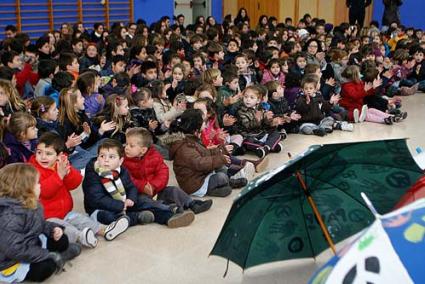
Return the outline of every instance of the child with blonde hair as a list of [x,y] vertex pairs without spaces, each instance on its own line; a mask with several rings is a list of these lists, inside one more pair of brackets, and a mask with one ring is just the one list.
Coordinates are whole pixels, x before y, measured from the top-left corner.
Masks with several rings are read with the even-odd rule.
[[83,169],[89,160],[96,156],[99,139],[104,133],[115,129],[116,123],[112,121],[102,121],[98,129],[94,128],[90,120],[86,114],[84,105],[85,99],[79,90],[74,88],[62,89],[60,96],[59,119],[59,132],[63,139],[72,139],[73,142],[67,145],[70,154],[69,158],[74,167],[79,169]]
[[35,168],[28,164],[16,163],[4,167],[0,171],[0,225],[0,272],[0,283],[15,283],[25,281],[31,281],[42,282],[55,273],[61,271],[65,262],[77,256],[81,250],[78,245],[69,244],[68,239],[59,225],[51,222],[45,221],[43,215],[43,209],[37,201],[40,194],[39,174]]
[[18,111],[26,111],[26,104],[21,98],[17,90],[10,81],[0,79],[0,117],[7,117],[11,114]]

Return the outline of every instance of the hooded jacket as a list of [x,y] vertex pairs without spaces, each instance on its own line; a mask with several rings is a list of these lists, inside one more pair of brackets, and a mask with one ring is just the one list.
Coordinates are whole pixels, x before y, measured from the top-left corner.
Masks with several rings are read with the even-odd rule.
[[224,156],[219,148],[208,149],[204,146],[199,138],[194,135],[185,135],[181,133],[174,133],[163,138],[164,144],[170,145],[170,159],[173,160],[173,168],[178,184],[186,193],[191,194],[200,189],[204,182],[207,176],[215,170],[225,166],[226,161]]
[[19,262],[33,263],[42,261],[48,258],[49,250],[41,248],[39,237],[40,234],[51,235],[54,227],[58,227],[57,224],[45,221],[43,215],[43,210],[40,205],[37,209],[28,209],[23,207],[20,201],[10,198],[0,197],[0,271],[10,267]]
[[154,187],[154,196],[161,191],[167,186],[169,178],[169,168],[165,163],[160,153],[156,150],[154,146],[151,146],[142,158],[133,158],[125,157],[123,165],[129,171],[132,180],[134,184],[137,188],[139,193],[143,193],[146,185],[148,183]]
[[71,166],[70,171],[62,180],[57,173],[56,163],[53,168],[44,168],[38,163],[34,155],[30,158],[29,163],[33,165],[36,168],[40,175],[40,182],[41,190],[39,199],[44,208],[44,214],[46,219],[53,218],[58,218],[62,219],[73,209],[73,200],[70,191],[75,189],[82,183],[82,177],[79,171]]

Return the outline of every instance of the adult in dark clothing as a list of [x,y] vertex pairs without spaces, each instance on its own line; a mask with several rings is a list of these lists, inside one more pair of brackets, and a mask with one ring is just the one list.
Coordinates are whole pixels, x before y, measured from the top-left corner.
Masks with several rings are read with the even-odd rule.
[[365,15],[365,8],[371,4],[371,0],[346,0],[346,4],[349,9],[349,21],[350,25],[355,25],[356,23],[361,27],[363,27],[364,23]]
[[401,0],[383,0],[384,7],[384,11],[382,21],[382,25],[385,26],[390,26],[391,24],[392,23],[397,22],[395,23],[400,24],[400,16],[399,7],[402,5],[403,1]]

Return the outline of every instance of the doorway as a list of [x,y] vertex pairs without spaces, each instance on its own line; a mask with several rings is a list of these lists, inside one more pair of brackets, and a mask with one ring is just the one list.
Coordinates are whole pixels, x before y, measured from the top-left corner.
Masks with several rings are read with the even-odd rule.
[[182,13],[185,17],[185,25],[193,24],[198,16],[205,16],[205,20],[211,13],[211,0],[174,0],[174,15],[176,16]]

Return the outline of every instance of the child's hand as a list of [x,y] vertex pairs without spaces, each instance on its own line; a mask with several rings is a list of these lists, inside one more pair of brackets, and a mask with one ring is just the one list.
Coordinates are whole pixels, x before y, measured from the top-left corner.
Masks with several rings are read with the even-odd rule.
[[83,126],[83,131],[88,135],[92,134],[91,133],[91,130],[90,125],[86,122],[84,122],[82,126]]
[[171,85],[173,89],[176,89],[178,85],[178,81],[175,79],[173,79],[172,84],[173,85]]
[[234,146],[229,144],[224,146],[227,151],[227,152],[231,153],[233,151],[234,147]]
[[275,126],[281,125],[284,124],[285,121],[283,117],[275,117],[274,119],[273,117],[272,125]]
[[290,119],[295,121],[299,121],[297,120],[301,119],[301,115],[297,113],[295,112],[297,111],[293,111],[290,115]]
[[57,165],[57,172],[60,178],[63,179],[68,174],[70,169],[69,166],[69,162],[66,156],[62,154],[58,156]]
[[72,133],[68,138],[65,144],[68,149],[72,148],[81,144],[82,140],[81,141],[81,136],[74,133]]
[[370,83],[365,83],[364,88],[365,92],[367,92],[372,89],[373,89],[373,84],[369,82]]
[[218,139],[222,141],[225,141],[228,136],[229,136],[228,132],[223,130],[224,129],[220,129],[220,131],[218,133]]
[[59,227],[55,227],[53,230],[53,234],[52,236],[55,241],[58,241],[63,235],[63,230]]
[[158,121],[154,120],[150,120],[149,123],[149,129],[153,131],[154,130],[158,127]]
[[330,78],[326,80],[325,83],[326,84],[333,87],[334,85],[335,87],[336,82],[334,78]]
[[166,128],[169,128],[171,124],[171,121],[169,120],[165,120],[163,123]]
[[144,193],[150,196],[153,196],[154,194],[154,190],[153,186],[148,183],[147,183],[144,188]]
[[273,118],[274,115],[272,111],[268,111],[264,113],[266,114],[265,115],[268,120],[274,119]]
[[259,122],[261,122],[263,118],[263,112],[261,111],[256,111],[255,116],[256,120]]
[[134,76],[136,74],[140,73],[141,69],[141,65],[135,65],[131,66],[129,70],[127,71],[127,75],[128,74],[130,78]]
[[102,121],[99,131],[99,134],[102,135],[106,132],[113,130],[116,128],[116,123],[112,121],[106,122],[106,120]]
[[223,122],[224,126],[230,126],[234,125],[235,121],[236,123],[236,118],[235,118],[232,116],[228,114],[225,114],[223,117]]
[[126,209],[131,207],[134,206],[134,202],[132,200],[128,199],[126,199],[124,203],[124,210],[126,210]]
[[333,104],[333,105],[338,103],[341,98],[342,97],[338,94],[333,94],[335,95],[332,95],[330,99],[330,103]]
[[375,89],[382,85],[382,79],[378,77],[379,78],[377,78],[374,80],[372,85],[374,89]]
[[230,164],[231,162],[231,160],[229,156],[227,155],[223,155],[226,161],[226,164]]
[[96,98],[96,99],[99,104],[103,104],[104,102],[104,97],[102,95],[98,95]]

